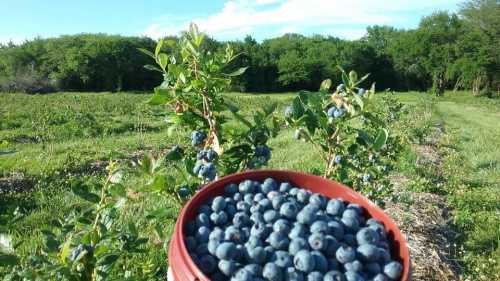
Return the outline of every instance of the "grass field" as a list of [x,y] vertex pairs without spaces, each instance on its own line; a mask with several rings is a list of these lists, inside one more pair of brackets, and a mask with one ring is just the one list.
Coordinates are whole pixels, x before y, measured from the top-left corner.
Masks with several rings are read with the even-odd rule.
[[[76,203],[85,204],[67,190],[68,178],[77,177],[92,186],[97,186],[101,178],[102,162],[113,158],[133,158],[145,151],[157,151],[167,148],[173,143],[188,141],[167,136],[162,108],[145,105],[148,95],[127,93],[64,93],[55,95],[32,96],[17,94],[0,94],[0,160],[0,191],[6,179],[15,179],[13,183],[30,191],[0,193],[0,223],[7,223],[18,205],[26,216],[12,225],[12,232],[18,239],[23,235],[32,235],[30,242],[21,246],[21,250],[27,252],[35,250],[41,242],[40,231],[51,218],[60,217]],[[422,184],[411,189],[444,195],[453,213],[453,225],[457,232],[458,254],[464,273],[471,280],[494,280],[500,278],[500,159],[500,99],[473,98],[468,92],[446,93],[444,98],[437,99],[421,93],[402,93],[397,96],[411,109],[405,119],[405,132],[411,132],[411,140],[422,139],[436,123],[442,124],[444,131],[439,137],[439,169],[415,168],[414,162],[415,156],[408,143],[408,152],[399,162],[396,171]],[[309,172],[319,165],[315,155],[307,144],[292,140],[292,131],[285,130],[269,144],[274,149],[270,167],[275,168],[298,170]],[[166,255],[160,246],[150,246],[145,254],[138,255],[136,266],[131,270],[160,279],[166,272]],[[292,100],[293,94],[254,95],[250,94],[227,94],[232,101],[240,106],[243,112],[248,112],[272,101],[278,102],[279,113]],[[121,220],[140,220],[148,210],[160,206],[181,208],[172,202],[140,198],[129,206]],[[127,186],[140,185],[140,179],[128,177]],[[171,232],[173,222],[168,220],[163,226]]]

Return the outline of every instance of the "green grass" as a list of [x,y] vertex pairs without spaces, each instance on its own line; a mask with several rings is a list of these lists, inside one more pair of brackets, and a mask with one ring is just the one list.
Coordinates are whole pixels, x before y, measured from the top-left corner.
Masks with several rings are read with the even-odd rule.
[[[76,176],[91,186],[99,187],[101,175],[89,175],[87,171],[91,163],[146,150],[157,151],[168,147],[174,143],[188,141],[183,137],[169,137],[161,108],[150,107],[145,104],[148,94],[117,93],[63,93],[54,95],[31,96],[19,94],[0,94],[0,142],[7,141],[8,150],[14,153],[0,154],[0,177],[19,171],[36,183],[36,188],[28,193],[10,193],[0,195],[0,223],[6,223],[16,206],[21,206],[27,217],[14,224],[12,231],[18,239],[30,233],[32,238],[28,243],[21,245],[21,251],[30,252],[41,243],[40,231],[52,218],[61,217],[75,204],[85,204],[68,191],[69,179]],[[472,97],[468,92],[460,92],[437,99],[423,93],[397,93],[398,99],[411,106],[403,125],[394,129],[413,141],[422,141],[436,122],[443,122],[445,130],[438,149],[444,155],[439,172],[414,167],[415,156],[408,147],[397,169],[420,182],[428,191],[446,195],[453,210],[453,221],[459,236],[457,240],[461,251],[457,254],[471,280],[494,280],[499,273],[500,203],[500,100]],[[296,170],[312,172],[321,166],[318,156],[309,145],[292,139],[292,131],[285,130],[269,143],[273,150],[273,157],[270,163],[271,168]],[[278,102],[278,113],[291,102],[294,94],[250,94],[230,93],[226,96],[241,108],[243,113],[252,111],[274,101]],[[134,271],[159,277],[164,275],[166,256],[161,247],[148,246],[147,254],[138,256]],[[141,220],[148,211],[158,207],[179,206],[172,202],[147,198],[140,198],[130,204],[123,216],[122,221]],[[141,186],[141,179],[131,176],[126,180],[129,187]],[[434,182],[438,176],[445,178],[444,187],[435,188]],[[165,222],[164,227],[168,232],[172,230],[173,222]],[[155,265],[163,269],[159,272],[149,273]]]

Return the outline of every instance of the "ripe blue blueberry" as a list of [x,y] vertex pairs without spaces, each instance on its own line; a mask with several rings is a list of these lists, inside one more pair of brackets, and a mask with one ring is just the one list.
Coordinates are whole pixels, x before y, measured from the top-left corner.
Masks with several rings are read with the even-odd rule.
[[297,199],[300,203],[304,203],[304,204],[308,202],[310,196],[310,192],[307,192],[309,191],[303,189],[299,189],[299,190],[297,194]]
[[211,232],[209,236],[209,240],[211,240],[222,241],[224,238],[224,231],[219,227],[214,227]]
[[379,255],[379,259],[382,264],[386,264],[390,262],[391,261],[391,257],[389,252],[386,249],[382,248],[378,248]]
[[[230,184],[229,184],[224,187],[225,195],[227,196],[231,196],[237,193],[238,191],[238,186],[236,184],[232,183]],[[236,198],[235,201],[237,201]]]
[[208,244],[207,243],[203,243],[198,245],[195,251],[198,256],[202,256],[208,254],[209,254],[208,248]]
[[280,195],[273,197],[272,201],[272,205],[275,210],[279,210],[282,205],[286,202],[287,202],[287,200],[284,196]]
[[358,272],[352,271],[346,271],[345,274],[346,281],[365,281],[365,280]]
[[261,213],[252,213],[250,217],[250,219],[253,223],[262,222],[260,223],[265,223],[263,216]]
[[218,156],[217,152],[216,152],[212,149],[207,149],[209,150],[204,150],[206,151],[205,154],[205,160],[209,161],[210,162],[214,161],[217,157]]
[[360,259],[365,262],[376,262],[379,257],[379,252],[378,248],[374,245],[370,244],[361,244],[357,249],[357,253]]
[[263,269],[263,274],[262,274],[265,279],[271,281],[282,281],[283,279],[282,269],[275,264],[275,263],[269,262],[271,263],[266,263]]
[[263,222],[255,222],[251,229],[251,235],[259,237],[261,239],[266,238],[270,231],[270,228]]
[[234,214],[232,222],[234,226],[239,227],[237,228],[241,227],[246,226],[250,224],[250,219],[248,215],[246,213],[242,212],[238,212]]
[[344,217],[348,217],[355,218],[357,219],[359,215],[357,210],[351,208],[351,209],[346,208],[342,214],[343,219]]
[[325,237],[327,245],[325,251],[326,256],[331,257],[335,257],[335,254],[336,252],[340,246],[341,245],[335,237],[330,235],[326,235]]
[[245,194],[243,198],[244,202],[245,202],[251,205],[254,203],[254,194],[250,193],[246,193],[248,194]]
[[273,225],[273,231],[276,232],[282,233],[286,235],[290,232],[290,223],[285,219],[279,219],[275,221]]
[[289,219],[294,219],[296,216],[298,211],[298,207],[294,204],[289,202],[287,202],[283,204],[280,209],[280,214],[285,217]]
[[362,177],[363,182],[369,182],[371,179],[371,174],[364,174]]
[[332,117],[337,118],[341,117],[345,114],[345,110],[341,108],[339,108],[334,112],[334,116]]
[[217,254],[216,253],[217,248],[220,244],[221,242],[218,240],[209,240],[208,244],[207,245],[208,252],[213,255]]
[[327,112],[327,116],[331,118],[335,117],[334,116],[335,111],[337,111],[337,109],[334,105],[333,107],[330,107]]
[[210,215],[210,218],[214,225],[216,225],[220,226],[226,224],[228,220],[228,216],[225,211],[221,211],[217,213],[215,213],[215,212]]
[[295,187],[294,187],[290,189],[289,194],[289,195],[294,196],[296,196],[299,190],[299,188]]
[[251,273],[255,276],[261,276],[263,271],[263,267],[261,265],[252,263],[254,264],[248,264],[243,267],[243,268]]
[[253,198],[254,203],[255,202],[258,202],[264,199],[265,198],[267,197],[263,194],[265,193],[256,193]]
[[352,233],[356,233],[359,229],[359,222],[357,218],[348,216],[346,217],[343,216],[341,220],[342,224],[343,222],[345,232]]
[[325,207],[327,203],[327,200],[325,196],[317,193],[315,193],[311,195],[309,199],[309,203],[316,206],[320,209],[326,208]]
[[243,234],[239,231],[241,230],[234,226],[230,226],[225,229],[224,238],[224,240],[229,241],[236,242],[240,242],[243,238]]
[[344,204],[345,203],[338,199],[330,199],[328,203],[326,208],[326,212],[331,215],[335,216],[339,216],[343,213],[345,208]]
[[245,269],[239,269],[233,276],[231,279],[231,281],[252,281],[253,277],[252,273]]
[[204,226],[201,226],[197,231],[195,237],[198,243],[204,243],[208,242],[209,238],[210,231],[208,227]]
[[359,88],[357,93],[359,96],[363,96],[366,92],[367,91],[363,88]]
[[279,196],[281,194],[277,191],[271,191],[267,194],[267,198],[272,201],[275,197]]
[[298,223],[309,225],[313,223],[316,219],[316,213],[313,209],[309,208],[304,208],[296,215],[296,219]]
[[294,257],[294,258],[293,262],[296,269],[306,273],[309,273],[313,271],[315,267],[315,260],[314,258],[309,251],[305,250],[300,250]]
[[276,182],[275,180],[271,178],[266,178],[268,179],[265,179],[261,186],[262,192],[264,193],[268,193],[268,192],[277,190],[278,187]]
[[238,201],[236,205],[236,209],[239,211],[246,212],[246,213],[250,212],[251,205],[248,203],[244,201]]
[[241,182],[238,187],[239,191],[240,192],[244,194],[253,192],[254,190],[254,185],[251,180],[246,180],[242,182]]
[[252,263],[261,264],[265,262],[267,257],[267,254],[264,248],[260,246],[258,246],[254,248],[247,248],[247,259]]
[[234,258],[235,256],[236,250],[236,246],[234,243],[230,242],[224,242],[220,243],[216,250],[216,257],[222,260],[229,260]]
[[368,228],[372,229],[377,233],[379,238],[381,239],[385,239],[387,235],[387,233],[383,225],[378,223],[373,223],[371,224],[367,224],[368,226]]
[[297,223],[292,228],[288,236],[289,236],[289,238],[293,239],[306,236],[307,230],[305,226],[303,224]]
[[193,170],[193,174],[198,175],[200,171],[202,166],[203,166],[203,163],[202,162],[198,162],[194,165]]
[[389,278],[384,274],[382,273],[378,273],[380,274],[377,274],[373,277],[371,281],[389,281]]
[[336,239],[340,241],[344,236],[344,228],[343,223],[335,220],[330,220],[332,221],[328,221],[329,233],[331,233]]
[[312,225],[311,223],[310,232],[315,233],[323,233],[323,234],[327,233],[329,229],[328,225],[326,221],[318,220],[316,220]]
[[287,182],[284,182],[280,184],[279,189],[280,192],[285,193],[289,192],[291,190],[292,186],[291,184]]
[[293,266],[293,262],[292,257],[287,251],[282,251],[281,250],[274,252],[274,253],[271,258],[271,261],[277,265],[282,268],[287,268],[291,266]]
[[266,198],[263,199],[258,202],[258,205],[262,206],[263,210],[267,210],[272,208],[272,203],[270,199]]
[[234,261],[228,260],[220,260],[218,264],[218,267],[221,272],[225,275],[227,276],[231,276],[237,269],[237,265]]
[[345,234],[343,238],[343,243],[356,248],[357,244],[355,235],[348,233],[350,234]]
[[312,233],[308,238],[308,242],[311,249],[320,251],[326,249],[327,245],[327,241],[325,237],[326,236],[321,233]]
[[328,270],[328,261],[324,255],[319,251],[312,251],[311,254],[313,257],[315,261],[315,271],[318,271],[322,273],[326,273]]
[[313,271],[307,275],[307,281],[323,281],[323,279],[324,277],[322,273],[317,271]]
[[293,267],[288,267],[285,271],[285,276],[284,280],[287,281],[305,281],[304,274]]
[[341,272],[336,270],[332,270],[332,271],[327,272],[324,277],[324,281],[346,281],[344,274]]
[[191,134],[191,142],[193,146],[197,146],[202,144],[202,143],[205,139],[206,138],[206,134],[204,132],[198,131],[193,131]]
[[363,263],[358,260],[354,260],[354,261],[346,263],[344,265],[345,270],[347,271],[362,272],[363,270]]
[[273,232],[269,235],[268,242],[268,243],[274,248],[278,250],[287,250],[290,242],[289,238],[286,235],[279,232]]
[[234,216],[237,212],[237,210],[235,204],[227,204],[226,207],[226,212],[229,217],[234,217]]
[[196,249],[197,245],[196,239],[192,236],[187,236],[185,240],[185,245],[189,252],[193,252]]
[[337,92],[343,92],[345,89],[345,85],[341,83],[341,84],[338,85],[336,89],[337,89]]
[[333,258],[328,259],[328,264],[329,270],[339,270],[341,266],[340,265],[340,264],[335,257],[335,253],[333,256]]
[[336,257],[339,262],[343,264],[354,261],[356,257],[356,253],[355,249],[351,247],[346,245],[342,245],[337,251],[336,253]]
[[303,250],[307,250],[309,249],[309,245],[307,241],[303,238],[299,237],[295,238],[293,238],[290,242],[288,250],[290,254],[294,255],[298,253],[299,251]]
[[334,159],[334,161],[336,164],[340,164],[342,160],[342,156],[340,155],[336,155]]
[[392,261],[384,266],[383,271],[386,276],[393,280],[397,280],[401,275],[403,269],[402,264],[396,261]]
[[293,107],[291,106],[287,106],[284,111],[284,114],[286,118],[291,118],[293,115]]
[[205,273],[205,274],[209,274],[215,271],[217,266],[217,262],[213,256],[209,255],[205,255],[200,258],[198,266],[200,267],[201,271]]
[[367,227],[364,227],[359,230],[356,235],[356,238],[358,245],[367,244],[374,244],[374,245],[378,244],[378,243],[380,239],[379,235],[376,231],[371,228]]
[[370,262],[372,263],[367,263],[364,265],[365,271],[366,272],[371,276],[379,274],[382,270],[380,264],[377,262]]

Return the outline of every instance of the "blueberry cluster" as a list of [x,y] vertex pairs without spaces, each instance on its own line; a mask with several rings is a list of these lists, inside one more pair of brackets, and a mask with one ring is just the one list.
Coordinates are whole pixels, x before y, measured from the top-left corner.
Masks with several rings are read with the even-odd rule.
[[224,195],[213,198],[199,208],[196,218],[188,223],[185,230],[185,244],[193,260],[198,266],[211,280],[254,281],[266,280],[275,281],[322,281],[361,281],[366,280],[377,281],[399,280],[402,270],[402,265],[391,258],[387,233],[382,223],[372,218],[365,218],[363,208],[356,204],[349,204],[339,199],[329,199],[322,195],[293,186],[288,182],[279,183],[273,179],[269,178],[261,182],[246,180],[238,184],[230,184],[225,187]]
[[197,146],[201,145],[206,138],[206,134],[204,132],[200,131],[193,131],[191,134],[191,142],[193,146]]
[[271,157],[271,150],[268,146],[264,144],[265,145],[256,145],[254,148],[254,155],[252,159],[249,162],[247,166],[251,169],[263,166],[267,164]]
[[198,160],[193,169],[193,173],[199,175],[197,176],[205,180],[210,181],[214,180],[217,174],[216,167],[214,161],[218,156],[217,152],[210,148],[208,149],[203,149],[198,152],[197,157]]
[[331,118],[338,118],[342,117],[345,113],[345,110],[343,108],[339,108],[335,106],[331,106],[327,111],[327,116]]

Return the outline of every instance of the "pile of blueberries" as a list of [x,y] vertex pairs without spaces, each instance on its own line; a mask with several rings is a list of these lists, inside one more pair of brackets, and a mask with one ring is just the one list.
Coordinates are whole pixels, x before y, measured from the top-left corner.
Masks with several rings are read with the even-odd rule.
[[386,230],[381,222],[372,218],[365,218],[363,208],[357,204],[348,204],[340,199],[329,199],[323,195],[293,186],[286,182],[280,183],[269,177],[261,183],[256,181],[246,180],[238,184],[227,184],[223,197],[218,195],[199,207],[196,219],[187,223],[185,230],[185,244],[194,262],[211,280],[252,281],[268,280],[273,281],[339,281],[387,281],[399,279],[403,269],[401,263],[392,259]]

